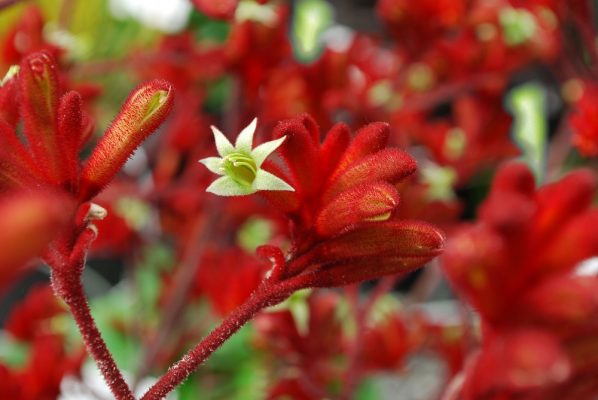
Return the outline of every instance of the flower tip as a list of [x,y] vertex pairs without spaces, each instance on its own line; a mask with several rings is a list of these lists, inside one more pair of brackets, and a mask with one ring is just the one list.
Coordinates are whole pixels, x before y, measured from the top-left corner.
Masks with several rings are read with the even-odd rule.
[[0,87],[4,86],[5,84],[17,75],[20,69],[20,65],[12,65],[8,70],[5,75],[0,81]]

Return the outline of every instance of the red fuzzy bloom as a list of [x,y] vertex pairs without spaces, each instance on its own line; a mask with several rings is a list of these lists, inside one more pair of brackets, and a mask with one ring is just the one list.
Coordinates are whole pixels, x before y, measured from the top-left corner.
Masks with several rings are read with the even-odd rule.
[[[89,206],[82,207],[79,217],[75,215],[77,207],[89,201],[112,180],[126,160],[147,136],[155,130],[166,117],[173,102],[173,90],[167,82],[157,80],[141,85],[131,93],[119,114],[82,167],[79,154],[92,132],[92,122],[84,111],[81,96],[74,91],[62,95],[57,63],[48,52],[39,52],[26,57],[21,63],[19,72],[0,87],[0,192],[43,190],[46,202],[51,205],[56,201],[62,201],[56,217],[50,212],[39,218],[39,225],[52,224],[47,219],[62,221],[69,218],[75,219],[73,232],[67,233],[64,245],[76,235],[82,224],[90,222],[84,212],[89,211]],[[23,122],[26,144],[21,141],[16,133],[20,118]],[[32,235],[48,241],[57,235],[58,229],[47,235]],[[35,211],[35,200],[30,200],[30,211]],[[2,232],[17,232],[21,231],[3,229]],[[32,229],[26,224],[23,230]]]
[[280,149],[281,163],[270,162],[263,165],[294,187],[294,192],[266,192],[262,193],[292,221],[293,246],[288,264],[282,276],[288,277],[303,273],[310,274],[311,286],[338,286],[375,278],[385,275],[406,272],[423,264],[439,253],[442,247],[443,236],[435,227],[421,222],[396,220],[392,218],[400,201],[395,185],[411,175],[416,169],[415,160],[402,150],[386,147],[390,129],[385,123],[374,123],[362,128],[352,139],[348,128],[341,123],[333,127],[321,144],[319,128],[310,116],[303,116],[279,123],[274,132],[275,138],[287,136]]

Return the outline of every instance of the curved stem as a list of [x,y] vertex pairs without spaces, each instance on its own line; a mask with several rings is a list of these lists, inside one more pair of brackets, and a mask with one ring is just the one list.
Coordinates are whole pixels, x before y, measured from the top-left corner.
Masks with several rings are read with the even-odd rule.
[[86,230],[82,236],[83,240],[76,245],[71,257],[58,265],[52,264],[52,286],[56,295],[66,303],[77,324],[88,352],[94,359],[112,393],[117,400],[136,400],[129,388],[109,351],[93,318],[85,295],[81,277],[84,266],[87,246],[82,242],[94,240],[95,234]]
[[298,277],[271,285],[265,284],[253,293],[249,299],[235,310],[214,330],[167,371],[146,393],[140,400],[158,400],[163,398],[182,382],[218,348],[261,310],[266,307],[274,305],[282,301],[295,291],[306,286],[308,281],[305,277]]

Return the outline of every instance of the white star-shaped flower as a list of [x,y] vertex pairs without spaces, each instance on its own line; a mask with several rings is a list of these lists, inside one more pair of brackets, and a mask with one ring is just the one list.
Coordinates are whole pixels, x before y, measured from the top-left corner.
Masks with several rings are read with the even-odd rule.
[[242,130],[237,138],[234,147],[218,128],[211,126],[219,157],[210,157],[198,160],[212,172],[222,176],[210,184],[206,191],[222,196],[238,196],[252,194],[260,190],[289,191],[295,190],[283,180],[261,168],[265,159],[284,142],[285,137],[264,143],[252,149],[253,138],[257,123],[257,118]]

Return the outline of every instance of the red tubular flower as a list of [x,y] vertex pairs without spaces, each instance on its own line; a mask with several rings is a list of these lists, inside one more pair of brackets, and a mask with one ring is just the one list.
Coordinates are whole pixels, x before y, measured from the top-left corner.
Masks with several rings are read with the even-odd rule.
[[[97,229],[92,222],[105,216],[106,211],[90,202],[114,177],[126,160],[149,134],[153,132],[166,117],[173,103],[173,89],[169,83],[159,80],[143,84],[132,92],[119,114],[82,167],[78,155],[91,133],[90,119],[85,116],[80,96],[72,91],[61,97],[56,61],[49,53],[39,52],[26,57],[21,63],[18,74],[0,86],[0,104],[3,108],[0,112],[0,124],[0,191],[15,190],[29,191],[42,189],[57,192],[67,199],[61,205],[67,224],[50,232],[40,249],[52,270],[52,286],[56,295],[66,302],[77,323],[87,348],[96,361],[115,398],[132,399],[132,394],[110,354],[94,322],[87,304],[81,281],[86,255]],[[22,143],[17,134],[18,117],[23,120],[23,131],[27,144]],[[12,115],[16,108],[18,102],[18,114]],[[40,221],[47,222],[43,214]],[[37,232],[30,237],[38,237]],[[25,227],[32,230],[31,224]],[[35,394],[32,398],[41,398]]]
[[579,399],[594,398],[598,390],[587,373],[598,366],[598,355],[595,351],[597,328],[593,321],[598,313],[597,299],[598,279],[594,276],[575,276],[575,269],[578,263],[598,253],[598,233],[594,228],[598,222],[598,210],[591,207],[596,187],[596,178],[587,170],[574,171],[559,181],[535,190],[533,175],[525,165],[513,163],[501,168],[495,178],[490,195],[480,209],[478,223],[462,230],[450,240],[442,260],[443,268],[456,290],[471,303],[480,314],[484,333],[481,353],[472,360],[466,372],[463,399],[478,399],[491,392],[508,396],[523,392],[528,398],[558,399],[578,390],[586,394],[574,397]]
[[414,172],[417,167],[412,157],[397,148],[386,148],[389,132],[388,124],[374,123],[360,129],[352,140],[346,125],[339,124],[332,128],[322,144],[318,127],[311,117],[304,115],[297,118],[282,122],[276,127],[274,137],[287,136],[280,150],[283,165],[271,163],[264,168],[269,168],[293,187],[295,192],[262,192],[272,203],[287,214],[292,223],[293,248],[282,279],[303,273],[311,274],[311,286],[338,286],[375,278],[385,275],[408,271],[425,263],[440,252],[444,236],[433,226],[420,222],[391,219],[399,203],[399,196],[395,185]]
[[[115,175],[126,160],[146,137],[164,120],[173,102],[173,93],[170,85],[163,81],[154,81],[141,85],[130,95],[121,112],[114,121],[83,167],[79,164],[79,153],[90,136],[92,129],[90,119],[83,110],[81,96],[75,92],[69,92],[61,96],[56,62],[48,52],[33,53],[23,60],[17,75],[6,82],[0,89],[0,191],[29,189],[39,187],[58,192],[70,200],[63,202],[64,213],[74,219],[76,207],[92,199]],[[27,144],[23,144],[18,138],[16,130],[20,117],[23,121]]]

